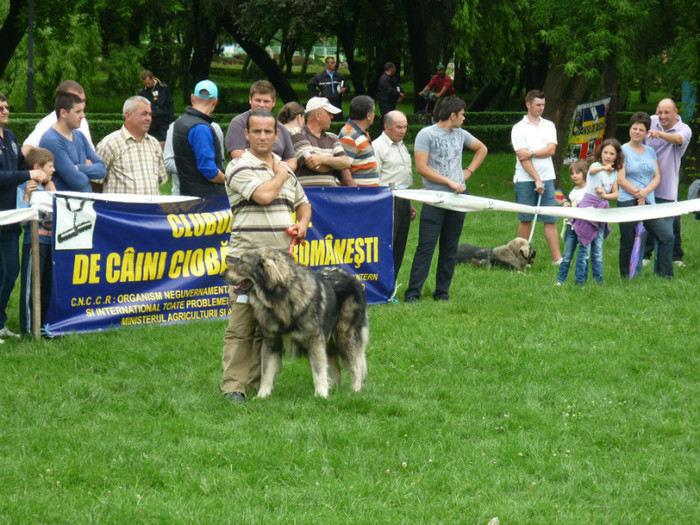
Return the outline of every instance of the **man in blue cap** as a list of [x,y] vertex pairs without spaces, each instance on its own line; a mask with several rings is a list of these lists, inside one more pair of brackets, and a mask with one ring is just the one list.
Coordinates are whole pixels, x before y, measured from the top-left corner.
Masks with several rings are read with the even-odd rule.
[[225,194],[224,158],[219,140],[212,127],[213,119],[212,115],[218,101],[218,88],[211,80],[203,80],[197,84],[191,97],[191,104],[175,122],[173,129],[173,147],[175,162],[180,179],[180,194],[185,195],[207,197]]

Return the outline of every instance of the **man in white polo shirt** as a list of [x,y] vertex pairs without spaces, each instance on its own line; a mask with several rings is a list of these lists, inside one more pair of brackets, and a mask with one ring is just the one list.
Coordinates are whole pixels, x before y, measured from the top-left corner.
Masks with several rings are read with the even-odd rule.
[[[516,203],[536,206],[541,194],[540,206],[556,206],[554,182],[555,172],[552,158],[556,151],[557,142],[556,129],[552,122],[541,117],[545,107],[545,94],[539,90],[532,90],[527,93],[525,101],[528,113],[513,127],[511,137],[513,147],[517,158],[514,179],[516,198]],[[556,226],[557,217],[539,215],[538,220],[543,223],[544,235],[550,249],[553,263],[559,265],[562,258]],[[528,239],[532,228],[533,214],[518,213],[519,224],[517,236]]]

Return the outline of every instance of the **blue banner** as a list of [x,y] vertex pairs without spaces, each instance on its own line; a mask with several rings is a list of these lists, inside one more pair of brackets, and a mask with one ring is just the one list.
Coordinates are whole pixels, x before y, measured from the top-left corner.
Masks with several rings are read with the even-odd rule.
[[[54,205],[54,226],[52,293],[45,329],[48,335],[58,335],[76,331],[96,331],[114,327],[148,324],[163,324],[228,317],[228,287],[220,277],[225,265],[232,216],[227,198],[180,200],[154,198],[147,202],[116,202],[105,197],[57,193]],[[312,206],[313,214],[305,245],[294,247],[295,260],[314,269],[325,266],[343,266],[364,283],[368,304],[387,302],[393,290],[393,267],[391,243],[393,198],[388,188],[308,188],[307,194]]]
[[340,266],[356,276],[365,286],[365,294],[369,304],[386,303],[393,293],[394,279],[392,242],[393,218],[393,198],[391,190],[385,187],[375,187],[353,188],[347,187],[331,188],[318,187],[304,189],[312,206],[312,220],[305,245],[295,247],[294,255],[298,263],[315,269],[325,266]]

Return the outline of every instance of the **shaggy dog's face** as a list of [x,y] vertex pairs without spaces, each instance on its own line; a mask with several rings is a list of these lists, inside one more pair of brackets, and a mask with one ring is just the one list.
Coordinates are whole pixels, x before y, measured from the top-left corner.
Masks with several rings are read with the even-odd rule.
[[226,256],[227,269],[221,275],[226,283],[233,286],[235,295],[243,295],[251,293],[255,288],[267,290],[273,289],[283,281],[283,275],[284,261],[278,260],[285,255],[266,249],[250,250],[239,257]]
[[240,257],[226,256],[227,269],[221,275],[225,282],[233,287],[234,293],[238,295],[248,294],[253,286],[252,278],[255,267],[259,265],[259,258],[250,256],[252,255],[247,253]]
[[536,252],[532,247],[530,243],[524,238],[519,237],[509,242],[509,248],[514,251],[518,253],[526,260],[529,265],[533,264]]

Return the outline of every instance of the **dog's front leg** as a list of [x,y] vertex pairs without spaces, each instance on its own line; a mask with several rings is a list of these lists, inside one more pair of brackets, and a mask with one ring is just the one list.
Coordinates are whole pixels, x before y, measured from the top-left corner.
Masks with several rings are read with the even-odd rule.
[[315,395],[325,398],[328,396],[328,364],[326,350],[326,343],[324,338],[321,334],[309,347],[308,355],[311,367],[315,390]]
[[274,348],[271,341],[264,337],[261,349],[261,379],[260,386],[257,397],[264,398],[270,395],[273,389],[275,379],[281,368],[281,348]]

